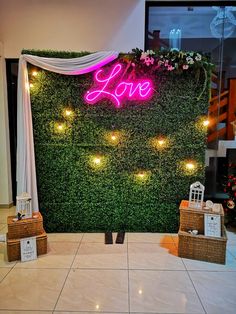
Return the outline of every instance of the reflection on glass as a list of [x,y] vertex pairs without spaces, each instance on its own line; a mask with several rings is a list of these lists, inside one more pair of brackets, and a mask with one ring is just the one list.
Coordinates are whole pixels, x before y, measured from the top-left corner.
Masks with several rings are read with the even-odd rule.
[[222,36],[225,38],[229,38],[234,33],[236,24],[236,19],[232,11],[236,11],[236,8],[231,6],[227,7],[218,7],[214,6],[212,7],[216,12],[216,16],[215,16],[210,24],[210,28],[213,36],[216,38],[221,38]]
[[173,29],[170,31],[169,38],[169,45],[171,50],[180,50],[181,48],[181,30],[179,29]]

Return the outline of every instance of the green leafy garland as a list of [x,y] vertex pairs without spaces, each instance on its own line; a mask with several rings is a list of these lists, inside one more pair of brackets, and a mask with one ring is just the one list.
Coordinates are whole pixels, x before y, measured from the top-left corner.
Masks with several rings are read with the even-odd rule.
[[[118,61],[124,64],[126,71],[126,77],[146,77],[152,79],[158,90],[147,103],[128,102],[120,109],[115,108],[108,100],[102,100],[97,106],[88,106],[84,101],[84,95],[93,84],[93,74],[77,76],[65,76],[38,69],[37,77],[30,74],[30,81],[34,85],[31,89],[32,112],[35,144],[37,177],[40,209],[44,217],[45,227],[48,232],[61,232],[121,230],[131,231],[176,232],[178,228],[178,206],[181,199],[188,197],[189,185],[195,181],[204,182],[204,159],[206,143],[206,128],[202,128],[202,120],[207,113],[208,103],[208,91],[203,89],[206,79],[202,67],[206,70],[208,87],[211,66],[205,65],[203,59],[197,62],[194,69],[191,63],[188,70],[170,70],[163,64],[158,68],[158,52],[153,63],[148,65],[141,57],[143,51],[137,51],[130,54],[120,54]],[[27,53],[49,57],[77,57],[88,53],[23,51]],[[186,163],[195,165],[194,170],[186,169]],[[71,116],[65,116],[65,110],[71,110]],[[119,140],[111,142],[111,136],[117,136]],[[160,52],[164,60],[168,53]],[[164,140],[165,145],[160,147],[160,140]],[[168,58],[174,53],[169,51]],[[29,66],[30,73],[34,68]]]

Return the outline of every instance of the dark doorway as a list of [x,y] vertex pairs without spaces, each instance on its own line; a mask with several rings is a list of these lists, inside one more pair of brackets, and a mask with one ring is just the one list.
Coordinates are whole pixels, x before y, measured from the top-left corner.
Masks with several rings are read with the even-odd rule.
[[12,187],[12,193],[14,205],[16,204],[16,158],[17,136],[17,85],[18,69],[18,65],[19,59],[6,59],[7,84],[8,104],[9,126],[10,145],[11,161],[11,165]]

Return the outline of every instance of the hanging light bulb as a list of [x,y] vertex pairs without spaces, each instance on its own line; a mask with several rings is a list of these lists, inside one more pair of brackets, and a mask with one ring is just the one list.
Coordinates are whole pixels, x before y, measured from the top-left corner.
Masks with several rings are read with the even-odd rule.
[[193,162],[190,162],[186,163],[186,169],[189,170],[194,170],[196,166],[195,165]]
[[35,78],[38,74],[38,72],[37,71],[33,71],[32,74]]
[[204,120],[202,124],[203,124],[204,127],[207,127],[210,123],[211,122],[207,119],[205,120]]
[[101,163],[101,158],[99,157],[94,157],[93,162],[95,163],[93,164],[100,165]]
[[164,139],[160,139],[156,142],[161,146],[163,146],[165,144],[165,140]]
[[111,135],[111,140],[114,141],[118,140],[117,139],[117,136],[114,134]]
[[63,131],[63,126],[64,125],[60,124],[57,126],[57,129],[61,131],[62,129]]
[[69,117],[70,116],[72,115],[72,110],[68,109],[65,110],[65,115]]
[[143,179],[145,177],[145,173],[143,172],[141,172],[136,175],[141,179]]

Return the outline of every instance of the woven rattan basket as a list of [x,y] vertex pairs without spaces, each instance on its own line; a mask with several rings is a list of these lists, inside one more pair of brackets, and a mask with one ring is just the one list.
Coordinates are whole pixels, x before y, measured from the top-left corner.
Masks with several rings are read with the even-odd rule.
[[[199,235],[200,234],[204,234],[204,214],[206,213],[211,214],[215,214],[212,210],[198,209],[189,208],[188,205],[189,201],[183,200],[180,205],[180,230],[185,231],[194,230],[198,230]],[[224,228],[224,214],[222,204],[221,206],[221,210],[219,214],[221,217],[221,230],[225,229]]]
[[8,226],[8,239],[18,239],[26,237],[36,236],[41,234],[44,233],[43,224],[43,219],[40,213],[38,213],[38,217],[36,218],[32,218],[24,219],[14,222],[13,219],[16,216],[9,216],[7,220]]
[[[9,262],[22,259],[21,258],[20,245],[20,239],[9,239],[7,233],[7,250],[8,258]],[[37,251],[37,255],[46,254],[47,252],[47,235],[44,230],[44,232],[40,235],[37,235],[36,237]]]
[[179,239],[178,249],[178,253],[179,257],[187,258],[192,259],[221,264],[225,264],[225,260],[226,248],[227,238],[225,228],[223,228],[223,232],[222,237],[218,238],[212,237],[207,237],[203,235],[193,235],[179,229],[178,235]]

